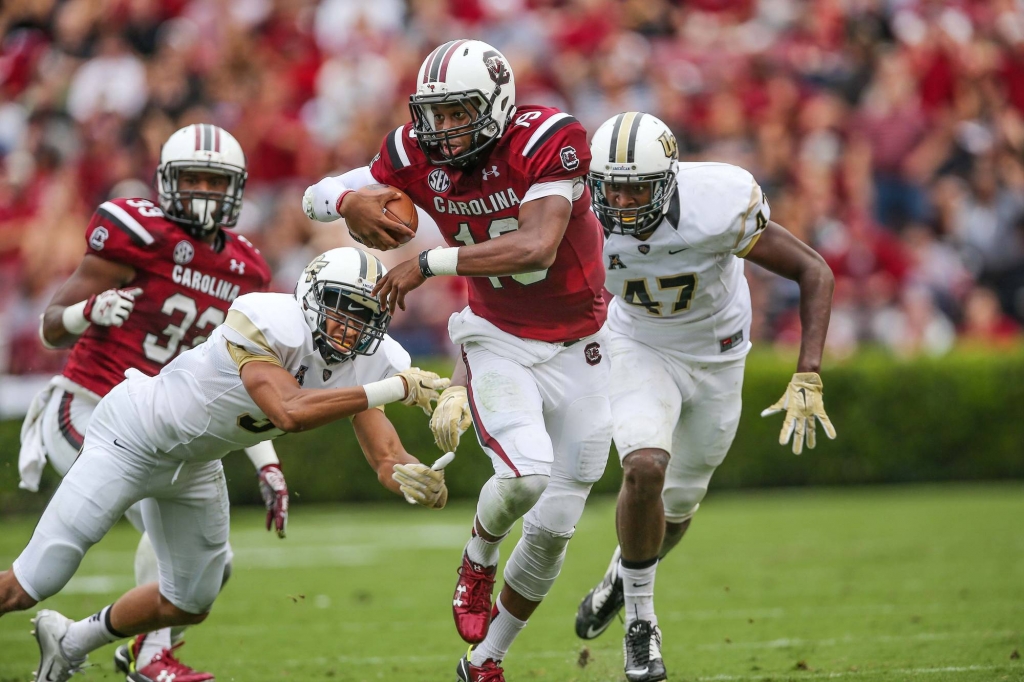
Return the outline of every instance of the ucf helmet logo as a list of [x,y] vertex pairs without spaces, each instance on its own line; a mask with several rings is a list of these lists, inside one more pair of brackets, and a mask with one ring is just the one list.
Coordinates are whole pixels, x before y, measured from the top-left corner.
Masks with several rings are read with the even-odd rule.
[[678,159],[678,150],[676,138],[670,131],[666,131],[657,139],[662,145],[666,157],[672,159]]
[[306,276],[305,280],[307,283],[312,282],[319,272],[328,264],[326,258],[322,255],[321,255],[307,266],[303,272]]

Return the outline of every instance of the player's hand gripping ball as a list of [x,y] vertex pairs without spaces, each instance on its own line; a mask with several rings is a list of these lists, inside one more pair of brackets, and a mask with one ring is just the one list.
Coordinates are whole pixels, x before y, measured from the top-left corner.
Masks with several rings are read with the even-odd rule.
[[[399,189],[383,184],[372,184],[353,192],[354,196],[348,199],[345,210],[350,236],[359,243],[384,250],[394,248],[411,240],[418,228],[418,215],[414,204],[409,196]],[[373,215],[374,211],[379,211],[379,215]]]

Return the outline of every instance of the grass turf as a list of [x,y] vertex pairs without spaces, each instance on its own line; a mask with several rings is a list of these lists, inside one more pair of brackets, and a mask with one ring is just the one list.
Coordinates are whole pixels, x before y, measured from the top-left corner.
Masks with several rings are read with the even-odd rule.
[[[899,680],[956,681],[1024,680],[1024,619],[1024,485],[1006,484],[799,490],[710,494],[686,539],[658,570],[656,603],[665,636],[664,653],[671,680]],[[219,681],[255,682],[293,679],[423,681],[455,680],[454,665],[465,650],[451,623],[450,599],[473,507],[461,503],[436,514],[397,503],[383,506],[293,508],[289,537],[282,542],[262,531],[262,514],[252,508],[234,511],[235,573],[206,623],[190,633],[182,657],[197,668],[214,671]],[[593,499],[573,539],[560,580],[513,648],[505,667],[509,681],[621,681],[621,629],[614,626],[598,640],[583,643],[573,635],[572,623],[578,601],[603,572],[614,543],[614,499]],[[76,618],[90,615],[130,586],[136,533],[123,521],[88,556],[67,590],[44,605]],[[26,613],[0,618],[0,682],[27,681],[38,657]],[[29,538],[36,518],[4,518],[0,535],[0,564],[8,566]],[[93,654],[84,680],[114,680],[110,646]]]

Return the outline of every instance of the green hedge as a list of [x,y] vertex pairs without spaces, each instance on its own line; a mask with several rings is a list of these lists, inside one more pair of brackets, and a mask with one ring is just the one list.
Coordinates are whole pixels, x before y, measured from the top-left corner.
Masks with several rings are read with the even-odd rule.
[[[826,407],[838,431],[838,440],[829,442],[819,431],[819,447],[798,457],[776,443],[782,416],[762,420],[758,413],[781,395],[792,372],[795,359],[763,351],[749,356],[743,393],[745,405],[736,441],[714,480],[716,488],[1016,478],[1024,478],[1024,353],[989,355],[962,352],[936,360],[899,361],[881,355],[862,355],[841,365],[828,367],[824,374]],[[276,442],[296,502],[361,501],[388,498],[363,459],[348,421],[311,432],[286,436]],[[18,423],[0,423],[0,511],[39,507],[48,496],[17,491]],[[447,475],[452,496],[473,497],[492,470],[470,431]],[[399,405],[387,410],[406,446],[414,455],[430,462],[440,454],[432,442],[425,414]],[[243,454],[232,454],[225,461],[233,501],[237,503],[259,503],[252,468]],[[621,479],[618,461],[613,455],[597,491],[615,492]],[[447,374],[451,367],[447,361],[423,364]],[[57,481],[50,471],[43,483],[50,491]]]

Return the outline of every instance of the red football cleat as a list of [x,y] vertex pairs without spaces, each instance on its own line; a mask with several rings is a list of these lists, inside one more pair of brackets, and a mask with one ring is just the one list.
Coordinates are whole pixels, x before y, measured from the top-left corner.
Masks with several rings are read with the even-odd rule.
[[177,660],[173,653],[182,646],[184,642],[180,642],[169,649],[164,649],[158,654],[146,665],[140,669],[136,669],[134,659],[141,645],[141,637],[137,646],[133,646],[131,670],[126,678],[132,682],[208,682],[214,680],[214,675],[210,673],[197,671]]
[[459,570],[460,577],[453,597],[453,613],[457,631],[467,643],[476,644],[484,640],[491,620],[492,598],[497,566],[485,567],[471,561],[464,552],[462,565]]
[[457,667],[457,676],[461,682],[506,682],[503,674],[503,670],[499,663],[490,659],[486,660],[482,666],[474,666],[469,661],[470,654],[466,654],[460,661]]

